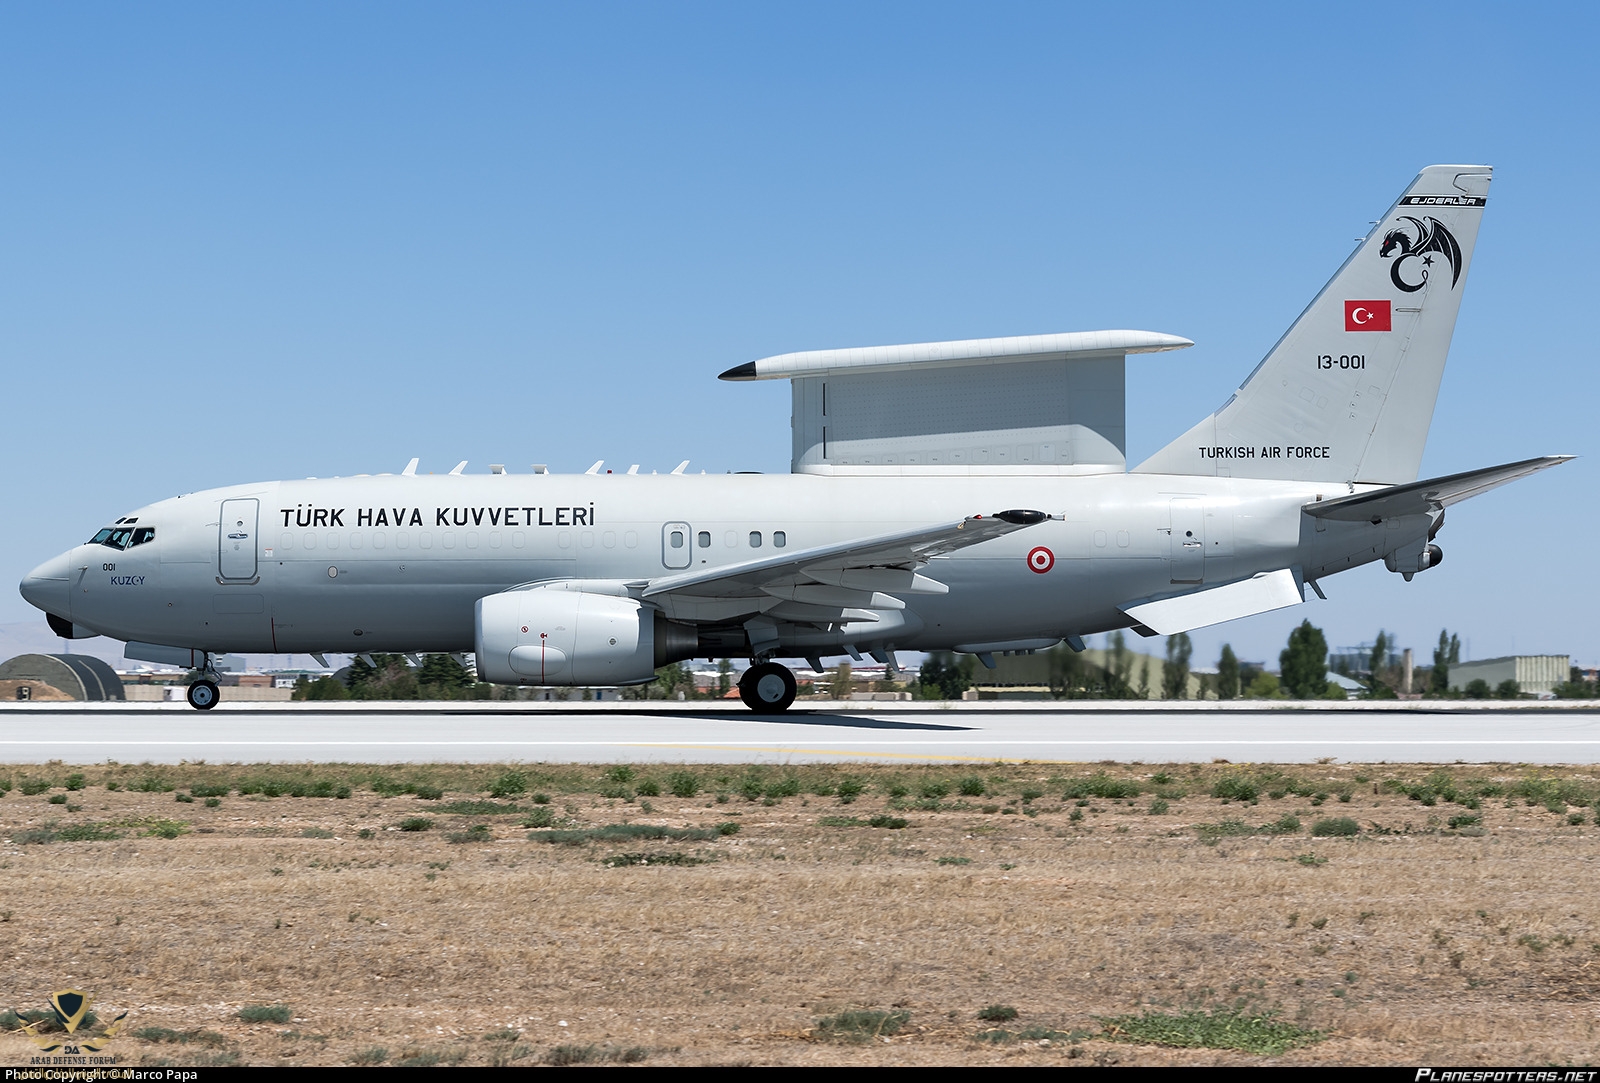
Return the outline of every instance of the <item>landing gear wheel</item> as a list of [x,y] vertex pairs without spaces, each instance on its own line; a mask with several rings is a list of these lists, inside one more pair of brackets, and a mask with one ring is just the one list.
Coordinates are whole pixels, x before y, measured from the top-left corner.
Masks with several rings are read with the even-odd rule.
[[187,700],[192,707],[199,710],[209,710],[215,706],[220,698],[217,684],[209,680],[197,680],[189,686],[187,692]]
[[788,709],[794,700],[797,692],[796,682],[790,670],[781,664],[767,662],[750,667],[740,679],[739,688],[741,699],[752,710],[764,712],[782,712]]

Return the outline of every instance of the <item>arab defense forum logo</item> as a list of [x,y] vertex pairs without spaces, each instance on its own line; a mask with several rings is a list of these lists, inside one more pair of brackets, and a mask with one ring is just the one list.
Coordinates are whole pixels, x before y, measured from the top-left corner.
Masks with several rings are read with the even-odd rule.
[[[1452,290],[1460,276],[1461,254],[1458,242],[1444,225],[1432,217],[1421,219],[1410,216],[1400,216],[1400,222],[1409,224],[1390,229],[1385,236],[1380,251],[1380,258],[1389,258],[1397,248],[1400,253],[1391,266],[1390,277],[1395,287],[1407,293],[1416,292],[1426,285],[1437,256],[1450,266]],[[1412,260],[1419,262],[1410,266]]]
[[[81,1026],[95,1026],[95,1021],[90,1015],[91,998],[82,990],[67,990],[54,993],[48,1001],[49,1014],[35,1012],[25,1013],[12,1011],[19,1017],[32,1019],[21,1028],[43,1052],[76,1055],[100,1052],[114,1037],[127,1012],[118,1015],[102,1033],[90,1034],[87,1029],[81,1037],[77,1032]],[[52,1022],[63,1029],[66,1035],[52,1032],[44,1035],[36,1033],[37,1029]]]

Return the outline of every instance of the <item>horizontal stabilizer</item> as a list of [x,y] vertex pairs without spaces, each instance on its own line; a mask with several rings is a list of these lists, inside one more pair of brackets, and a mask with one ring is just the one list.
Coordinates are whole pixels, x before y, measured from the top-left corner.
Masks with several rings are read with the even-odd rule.
[[1301,589],[1291,571],[1285,569],[1256,575],[1251,579],[1175,597],[1120,607],[1122,611],[1157,634],[1169,635],[1294,605],[1302,601]]
[[1459,502],[1572,459],[1571,455],[1552,455],[1420,481],[1305,505],[1304,512],[1315,517],[1343,521],[1376,521],[1408,515],[1421,515]]

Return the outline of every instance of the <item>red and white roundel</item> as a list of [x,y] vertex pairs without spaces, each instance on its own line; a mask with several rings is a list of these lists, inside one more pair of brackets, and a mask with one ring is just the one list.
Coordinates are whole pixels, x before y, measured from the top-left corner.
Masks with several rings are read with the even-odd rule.
[[1052,551],[1046,547],[1040,546],[1032,549],[1027,555],[1027,562],[1030,569],[1036,573],[1042,574],[1050,571],[1056,561]]

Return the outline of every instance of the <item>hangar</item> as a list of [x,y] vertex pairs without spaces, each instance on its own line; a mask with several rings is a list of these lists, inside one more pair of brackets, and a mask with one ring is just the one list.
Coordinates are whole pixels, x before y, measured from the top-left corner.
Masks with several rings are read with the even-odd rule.
[[88,701],[125,700],[122,680],[107,662],[93,656],[62,654],[23,654],[0,664],[0,687],[7,689],[7,699],[54,699],[59,697],[40,694],[36,686],[57,690],[71,700]]

